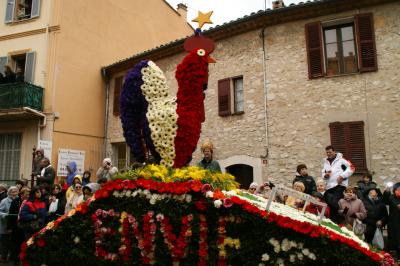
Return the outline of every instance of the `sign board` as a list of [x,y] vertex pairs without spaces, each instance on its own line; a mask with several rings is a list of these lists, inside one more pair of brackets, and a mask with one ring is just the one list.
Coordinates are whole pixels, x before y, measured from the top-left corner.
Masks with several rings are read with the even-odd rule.
[[81,175],[83,174],[84,170],[85,151],[75,150],[63,149],[59,149],[58,156],[57,176],[67,176],[68,173],[66,167],[69,162],[75,161],[77,165],[77,173]]
[[52,141],[40,140],[39,139],[38,147],[39,149],[43,149],[44,151],[44,156],[48,158],[50,161],[51,163],[52,149]]

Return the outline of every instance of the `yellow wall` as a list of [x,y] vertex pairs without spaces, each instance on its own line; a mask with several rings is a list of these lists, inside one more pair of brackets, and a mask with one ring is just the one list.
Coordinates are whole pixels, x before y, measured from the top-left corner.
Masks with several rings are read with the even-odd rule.
[[[60,31],[50,34],[49,67],[49,74],[46,91],[46,111],[57,112],[61,115],[54,123],[53,146],[53,155],[56,155],[59,148],[86,150],[85,168],[96,161],[98,167],[101,163],[101,159],[89,150],[101,147],[99,153],[101,157],[104,139],[105,99],[105,91],[100,71],[101,67],[112,63],[140,52],[188,35],[193,31],[182,17],[162,0],[121,0],[117,1],[109,0],[100,0],[94,6],[93,1],[62,1],[54,7],[54,14],[60,13]],[[59,17],[51,18],[57,21]]]
[[[21,132],[22,134],[21,152],[20,163],[20,175],[30,180],[30,175],[32,171],[32,152],[33,146],[37,146],[38,126],[38,120],[18,120],[20,121],[4,122],[0,122],[0,133],[14,133]],[[11,177],[14,179],[18,179],[20,177]]]

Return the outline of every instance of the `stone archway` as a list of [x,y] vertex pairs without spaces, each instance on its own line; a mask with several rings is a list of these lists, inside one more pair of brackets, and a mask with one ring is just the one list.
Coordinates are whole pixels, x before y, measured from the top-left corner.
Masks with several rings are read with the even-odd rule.
[[[242,165],[247,166],[252,168],[252,176],[251,178],[252,182],[256,182],[261,185],[263,181],[262,176],[262,160],[259,158],[253,157],[246,155],[236,155],[223,159],[218,160],[220,164],[221,168],[223,172],[231,172],[226,170],[232,166],[238,165]],[[244,171],[244,173],[249,170],[239,170],[239,171]],[[236,168],[230,168],[230,170],[234,169]],[[237,169],[233,171],[238,171]],[[244,169],[246,168],[240,167]]]

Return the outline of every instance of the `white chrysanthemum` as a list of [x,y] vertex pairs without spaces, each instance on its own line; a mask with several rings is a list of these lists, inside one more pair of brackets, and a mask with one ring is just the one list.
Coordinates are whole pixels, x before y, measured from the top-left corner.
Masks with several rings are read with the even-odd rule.
[[316,260],[316,255],[314,253],[310,253],[308,257],[312,260]]
[[303,249],[302,252],[305,256],[309,256],[310,252],[309,249],[305,248],[307,249]]
[[291,263],[294,263],[296,260],[296,255],[292,254],[291,254],[289,259]]
[[304,256],[303,255],[303,254],[299,252],[298,254],[297,252],[297,256],[299,260],[302,260]]
[[262,255],[262,261],[269,261],[270,257],[267,253],[266,253]]
[[220,208],[222,205],[222,201],[220,200],[216,200],[214,201],[214,205],[216,208]]
[[207,191],[205,196],[208,198],[212,198],[213,196],[213,192],[211,191]]
[[73,241],[74,241],[75,244],[78,244],[80,242],[80,238],[77,236],[76,236]]
[[190,203],[192,200],[192,195],[188,194],[187,194],[185,198],[186,202]]
[[278,245],[274,247],[274,251],[275,253],[279,253],[281,250],[280,245]]
[[278,258],[276,263],[277,263],[278,266],[284,266],[284,260],[282,258]]
[[291,246],[290,247],[290,242],[289,240],[285,238],[282,242],[281,245],[281,247],[282,251],[286,252],[286,251],[290,250]]

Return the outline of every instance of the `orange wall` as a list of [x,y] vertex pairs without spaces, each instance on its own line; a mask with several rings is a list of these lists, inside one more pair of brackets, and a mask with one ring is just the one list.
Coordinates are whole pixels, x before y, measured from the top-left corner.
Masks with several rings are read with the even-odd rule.
[[[87,151],[85,165],[94,160],[98,160],[97,155],[89,153],[90,147],[96,147],[104,142],[105,98],[105,91],[100,71],[101,67],[133,55],[140,52],[191,34],[193,30],[178,13],[162,0],[124,0],[68,1],[64,0],[55,6],[54,14],[60,14],[59,19],[55,15],[52,19],[60,21],[60,31],[52,35],[50,41],[49,76],[45,107],[47,111],[58,112],[61,116],[54,122],[53,145],[53,155],[57,154],[59,148],[67,148]],[[99,159],[97,166],[101,163]]]

